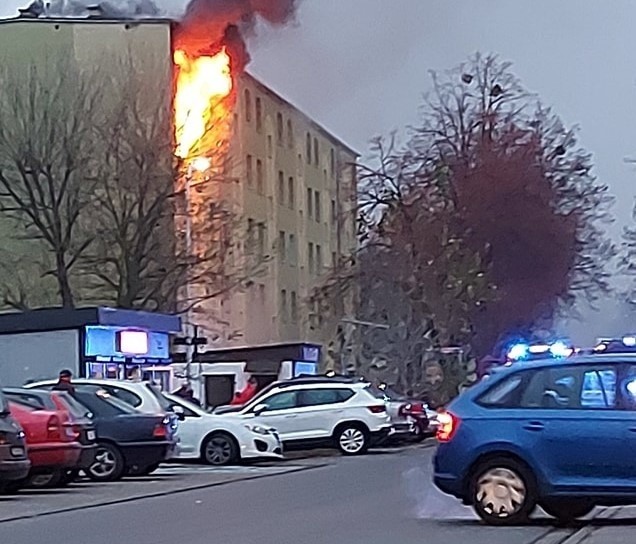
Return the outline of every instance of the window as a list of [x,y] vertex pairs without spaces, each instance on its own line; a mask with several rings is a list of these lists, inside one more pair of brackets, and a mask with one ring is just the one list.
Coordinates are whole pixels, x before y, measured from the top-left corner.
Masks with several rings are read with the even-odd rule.
[[285,203],[285,185],[284,174],[281,170],[278,173],[278,197],[279,205],[283,206]]
[[284,137],[284,126],[283,117],[281,113],[279,113],[281,112],[277,113],[277,143],[280,147],[281,146],[283,145]]
[[250,253],[253,250],[255,241],[255,222],[253,218],[248,218],[247,223],[247,248]]
[[282,322],[285,323],[288,321],[288,309],[287,290],[283,289],[280,294],[280,317]]
[[319,164],[319,144],[317,138],[314,138],[314,149],[313,147],[314,153],[314,163],[317,167]]
[[310,242],[309,241],[308,248],[308,270],[310,274],[313,274],[314,270],[314,244]]
[[307,210],[307,216],[310,220],[313,216],[313,193],[312,191],[309,187],[307,190],[306,206]]
[[263,307],[265,306],[266,302],[265,285],[263,284],[259,284],[258,287],[258,295],[260,306]]
[[337,260],[337,253],[334,251],[331,256],[331,262],[332,268],[336,268],[338,263]]
[[335,226],[337,221],[337,214],[336,203],[335,199],[331,199],[331,216],[330,218],[332,226]]
[[293,324],[297,324],[298,320],[298,308],[297,293],[294,291],[291,292],[290,302],[291,316],[291,320]]
[[256,127],[257,132],[262,132],[262,102],[260,97],[256,97],[255,104]]
[[273,145],[272,136],[268,134],[267,139],[267,154],[269,159],[273,159]]
[[566,408],[574,408],[579,406],[580,377],[581,371],[572,367],[544,368],[531,373],[526,387],[521,399],[520,406],[526,408],[543,408],[547,409]]
[[315,270],[316,274],[321,274],[322,272],[323,261],[322,258],[322,246],[317,244],[315,248],[316,252],[315,259]]
[[592,369],[585,372],[583,378],[583,383],[581,391],[581,407],[589,409],[613,409],[616,405],[616,392],[617,378],[615,369]]
[[294,178],[289,176],[288,181],[288,206],[290,209],[294,209],[295,205],[295,185]]
[[262,222],[258,224],[258,230],[257,249],[259,257],[264,257],[266,253],[265,247],[266,247],[266,224]]
[[251,94],[249,90],[250,89],[246,89],[244,93],[244,113],[246,122],[251,122]]
[[294,145],[294,138],[293,125],[291,119],[288,119],[287,124],[287,144],[289,149],[293,149]]
[[125,389],[120,388],[111,386],[100,386],[99,387],[104,390],[111,395],[123,401],[127,404],[131,406],[136,408],[142,404],[142,399],[137,395]]
[[317,406],[329,404],[334,404],[344,402],[353,396],[353,391],[346,389],[316,389],[312,390],[302,390],[298,392],[298,406],[300,407]]
[[334,148],[331,148],[330,153],[330,169],[331,177],[335,177],[336,169],[335,152]]
[[297,249],[296,238],[294,234],[289,234],[288,255],[288,262],[293,265],[297,265]]
[[311,134],[308,132],[306,135],[306,161],[308,165],[312,163],[311,156],[312,156],[311,139]]
[[319,191],[315,191],[314,197],[315,197],[314,211],[314,215],[317,222],[321,222],[321,196]]
[[247,155],[246,160],[246,176],[248,188],[253,186],[253,159],[252,155]]
[[279,258],[282,263],[284,263],[286,259],[286,235],[284,231],[280,231],[279,234],[279,240],[278,244]]
[[487,407],[515,407],[520,405],[520,396],[523,390],[522,383],[524,374],[518,373],[503,380],[490,389],[478,399],[478,403]]
[[265,191],[264,174],[262,161],[259,158],[256,162],[256,178],[257,192],[262,195],[263,195]]
[[263,404],[267,407],[267,411],[290,409],[297,407],[297,391],[286,391],[284,392],[276,393],[257,404]]

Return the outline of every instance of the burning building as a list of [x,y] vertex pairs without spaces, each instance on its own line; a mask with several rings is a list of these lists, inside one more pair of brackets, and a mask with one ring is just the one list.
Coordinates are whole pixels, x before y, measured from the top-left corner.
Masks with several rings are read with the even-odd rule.
[[[229,24],[211,33],[216,39],[206,39],[207,29],[160,18],[116,18],[96,7],[78,17],[58,17],[25,11],[19,18],[0,21],[0,60],[4,66],[36,66],[53,78],[63,64],[84,73],[101,74],[109,95],[132,83],[139,92],[141,108],[152,101],[170,112],[172,128],[162,133],[171,152],[159,158],[177,165],[173,250],[190,259],[187,282],[179,288],[175,304],[184,314],[183,322],[199,325],[211,346],[301,341],[326,342],[339,318],[324,319],[306,302],[314,286],[330,268],[355,247],[356,152],[245,70],[248,58],[237,28]],[[94,117],[110,114],[106,105]],[[215,263],[213,270],[206,267],[212,259]],[[122,65],[131,69],[123,76]],[[76,100],[71,90],[67,100]]]

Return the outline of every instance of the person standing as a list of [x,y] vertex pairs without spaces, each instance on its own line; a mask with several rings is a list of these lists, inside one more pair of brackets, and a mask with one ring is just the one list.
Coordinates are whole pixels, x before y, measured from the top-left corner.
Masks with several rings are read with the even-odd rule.
[[72,383],[72,373],[69,369],[65,369],[60,371],[57,384],[53,388],[53,390],[58,391],[64,391],[72,394],[76,391]]

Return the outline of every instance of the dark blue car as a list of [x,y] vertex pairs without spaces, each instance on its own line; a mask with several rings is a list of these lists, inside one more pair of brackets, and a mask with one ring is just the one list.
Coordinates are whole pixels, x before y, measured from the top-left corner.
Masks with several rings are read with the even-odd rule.
[[549,514],[563,521],[585,516],[597,505],[607,506],[636,503],[636,352],[593,354],[512,364],[498,371],[458,397],[440,417],[439,446],[434,459],[434,482],[439,489],[473,506],[479,516],[489,524],[513,524],[524,520],[539,505]]

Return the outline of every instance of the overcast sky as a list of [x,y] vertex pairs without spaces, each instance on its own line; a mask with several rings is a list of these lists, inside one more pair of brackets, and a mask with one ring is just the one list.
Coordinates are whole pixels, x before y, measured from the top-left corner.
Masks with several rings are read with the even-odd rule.
[[[615,209],[618,221],[615,231],[629,220],[636,184],[636,172],[624,159],[636,155],[636,2],[628,0],[301,0],[296,23],[286,28],[262,32],[251,45],[253,60],[250,71],[362,153],[371,137],[415,122],[422,94],[430,87],[429,71],[451,68],[477,51],[498,53],[502,59],[513,61],[515,71],[528,89],[537,93],[545,104],[553,106],[568,125],[579,124],[582,144],[594,154],[598,178],[609,185],[618,199]],[[0,15],[10,15],[22,1],[3,0]],[[159,0],[164,5],[181,5],[179,0]]]

